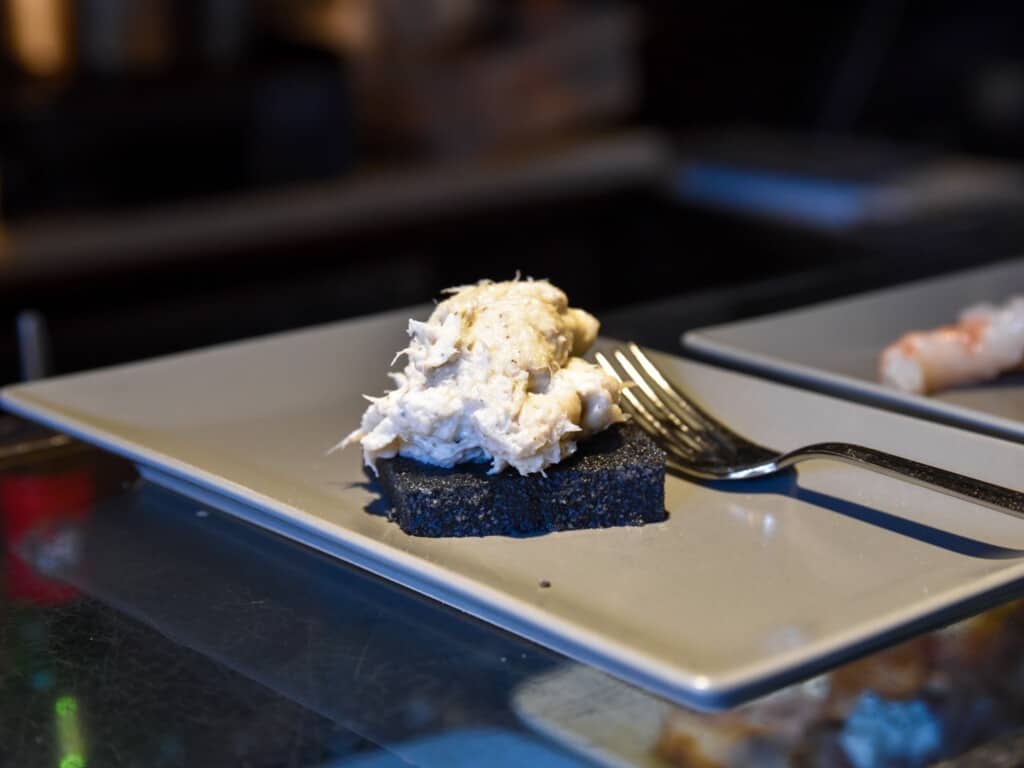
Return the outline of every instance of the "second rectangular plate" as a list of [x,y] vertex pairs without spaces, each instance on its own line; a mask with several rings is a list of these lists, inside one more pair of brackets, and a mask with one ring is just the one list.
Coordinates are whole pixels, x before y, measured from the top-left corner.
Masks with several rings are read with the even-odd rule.
[[684,347],[706,359],[833,394],[1024,442],[1024,372],[1008,373],[993,382],[956,388],[930,396],[907,394],[879,384],[876,367],[881,350],[908,331],[932,329],[955,321],[962,309],[981,302],[1000,303],[1013,294],[1024,294],[1024,260],[1017,260],[799,309],[692,331],[683,336]]

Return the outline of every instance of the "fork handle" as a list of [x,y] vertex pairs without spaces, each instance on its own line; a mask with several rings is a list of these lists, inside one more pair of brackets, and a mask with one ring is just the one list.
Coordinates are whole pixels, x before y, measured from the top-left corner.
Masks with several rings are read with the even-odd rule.
[[884,452],[854,444],[840,443],[819,443],[790,452],[779,458],[775,464],[781,469],[805,460],[814,459],[834,459],[859,466],[961,499],[988,507],[1024,520],[1024,493]]

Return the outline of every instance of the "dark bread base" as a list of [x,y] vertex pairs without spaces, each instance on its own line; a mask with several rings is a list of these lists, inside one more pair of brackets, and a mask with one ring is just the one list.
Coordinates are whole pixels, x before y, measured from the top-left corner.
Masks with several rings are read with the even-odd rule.
[[546,477],[537,473],[524,477],[509,469],[496,476],[487,476],[488,464],[463,464],[449,470],[402,457],[378,461],[379,484],[393,506],[388,516],[409,534],[427,537],[505,535],[527,535],[559,530],[641,524],[665,520],[664,497],[665,455],[645,433],[633,424],[616,425],[581,443],[573,457],[546,470]]

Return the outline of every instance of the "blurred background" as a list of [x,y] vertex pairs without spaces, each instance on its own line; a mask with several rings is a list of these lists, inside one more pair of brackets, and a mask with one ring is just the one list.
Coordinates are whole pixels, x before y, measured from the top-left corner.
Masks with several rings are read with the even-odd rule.
[[450,284],[522,273],[552,279],[620,336],[637,333],[632,307],[656,301],[659,321],[644,337],[671,349],[687,327],[800,304],[1019,254],[1024,240],[1024,185],[1019,164],[1024,151],[1024,8],[1018,3],[885,0],[840,4],[574,0],[0,0],[0,382],[103,365],[425,301]]

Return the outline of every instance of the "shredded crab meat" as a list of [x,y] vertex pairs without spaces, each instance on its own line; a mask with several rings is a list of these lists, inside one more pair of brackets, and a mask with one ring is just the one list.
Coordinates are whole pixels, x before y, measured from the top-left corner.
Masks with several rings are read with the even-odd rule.
[[463,462],[490,462],[492,475],[510,466],[523,475],[539,472],[575,453],[577,442],[626,418],[618,406],[621,384],[598,367],[579,357],[594,343],[600,324],[586,311],[570,307],[565,293],[544,280],[517,280],[502,282],[485,281],[448,290],[451,296],[439,304],[426,322],[409,320],[409,345],[395,356],[407,358],[403,371],[390,374],[396,388],[379,397],[368,397],[370,404],[357,428],[335,447],[361,444],[366,465],[376,470],[376,460],[400,455],[447,468]]

